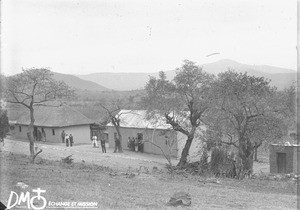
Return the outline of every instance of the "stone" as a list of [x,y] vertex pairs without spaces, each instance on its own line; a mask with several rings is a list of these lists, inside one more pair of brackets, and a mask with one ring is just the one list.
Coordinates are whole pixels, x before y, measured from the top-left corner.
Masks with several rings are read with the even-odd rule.
[[178,192],[174,194],[172,195],[174,196],[172,196],[167,204],[167,205],[172,206],[190,206],[191,204],[191,197],[189,193],[182,192]]

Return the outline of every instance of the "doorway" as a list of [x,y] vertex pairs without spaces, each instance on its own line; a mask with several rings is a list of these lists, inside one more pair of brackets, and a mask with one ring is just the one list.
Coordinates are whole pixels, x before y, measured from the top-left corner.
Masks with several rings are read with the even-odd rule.
[[286,173],[286,153],[277,153],[277,165],[278,173]]

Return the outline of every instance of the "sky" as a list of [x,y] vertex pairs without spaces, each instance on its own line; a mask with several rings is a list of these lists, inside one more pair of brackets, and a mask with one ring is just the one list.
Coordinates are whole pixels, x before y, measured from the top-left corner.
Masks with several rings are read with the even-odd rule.
[[[292,69],[296,70],[297,60],[297,0],[286,1],[282,0],[156,0],[30,0],[3,0],[1,15],[1,70],[3,74],[8,75],[19,73],[25,68],[32,68],[47,67],[53,71],[68,74],[86,74],[100,72],[154,72],[172,70],[182,65],[184,59],[188,59],[200,64],[213,62],[222,59],[231,59],[241,63],[257,65],[270,65]],[[220,53],[208,57],[212,53]]]

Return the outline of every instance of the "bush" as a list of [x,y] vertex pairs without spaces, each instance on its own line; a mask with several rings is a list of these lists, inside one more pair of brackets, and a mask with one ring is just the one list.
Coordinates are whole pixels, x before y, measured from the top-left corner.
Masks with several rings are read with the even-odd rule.
[[207,149],[204,149],[204,150],[200,159],[198,173],[201,174],[205,173],[207,172],[209,168],[208,157]]
[[234,159],[234,154],[232,153],[230,153],[225,149],[221,147],[217,147],[212,150],[210,166],[210,170],[213,174],[217,176],[221,176],[233,178],[237,176],[236,171],[236,163]]

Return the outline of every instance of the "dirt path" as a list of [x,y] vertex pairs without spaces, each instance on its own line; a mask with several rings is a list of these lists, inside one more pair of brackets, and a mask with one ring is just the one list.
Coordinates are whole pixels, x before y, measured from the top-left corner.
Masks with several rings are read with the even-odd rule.
[[[60,160],[66,156],[71,155],[75,162],[81,162],[83,161],[87,163],[96,164],[110,167],[115,170],[125,170],[130,167],[134,169],[143,166],[150,168],[156,167],[159,169],[164,169],[167,162],[163,156],[143,153],[144,154],[125,150],[122,154],[118,153],[113,153],[113,149],[107,148],[107,153],[102,153],[101,148],[94,148],[90,145],[76,145],[72,147],[66,147],[63,143],[59,144],[42,142],[37,144],[39,148],[43,149],[43,152],[37,157],[53,160]],[[20,154],[29,154],[28,141],[20,139],[5,139],[5,145],[3,150]],[[254,173],[258,174],[261,173],[269,173],[269,163],[267,162],[260,163],[254,162]],[[172,162],[175,166],[177,164],[178,160],[174,159],[173,158]]]
[[[65,157],[71,155],[75,162],[84,162],[92,164],[96,164],[109,167],[115,170],[125,170],[130,167],[134,169],[143,166],[147,167],[151,170],[154,166],[162,170],[167,162],[162,156],[142,153],[139,153],[126,150],[122,153],[113,153],[113,149],[107,148],[107,153],[102,153],[101,148],[94,148],[90,145],[76,145],[72,147],[67,147],[63,144],[57,144],[41,142],[36,145],[44,151],[37,157],[53,160],[60,160]],[[22,154],[29,154],[28,142],[18,139],[13,140],[9,139],[6,139],[4,148],[2,150],[15,153]],[[172,160],[176,165],[177,160]]]

